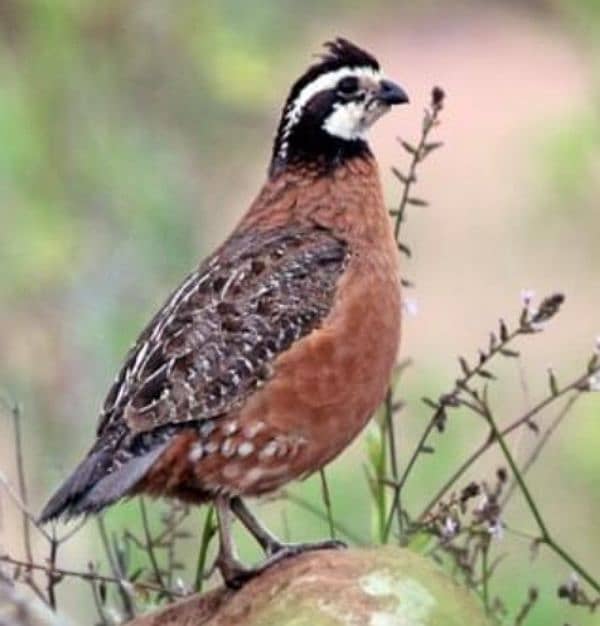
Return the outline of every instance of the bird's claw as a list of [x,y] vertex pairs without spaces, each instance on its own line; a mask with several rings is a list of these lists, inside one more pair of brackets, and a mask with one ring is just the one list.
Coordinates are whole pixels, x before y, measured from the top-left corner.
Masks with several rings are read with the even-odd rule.
[[268,569],[278,563],[306,552],[320,550],[344,549],[348,546],[344,542],[337,540],[327,540],[319,542],[290,544],[275,542],[266,549],[268,556],[262,563],[253,567],[246,567],[234,559],[228,559],[221,557],[217,560],[217,565],[228,587],[232,589],[239,589],[251,579],[261,574]]
[[273,556],[278,555],[283,553],[283,558],[286,558],[300,554],[304,552],[319,550],[338,549],[342,549],[348,547],[345,543],[339,540],[332,539],[316,542],[296,543],[281,543],[277,542],[267,547],[266,551],[268,555]]

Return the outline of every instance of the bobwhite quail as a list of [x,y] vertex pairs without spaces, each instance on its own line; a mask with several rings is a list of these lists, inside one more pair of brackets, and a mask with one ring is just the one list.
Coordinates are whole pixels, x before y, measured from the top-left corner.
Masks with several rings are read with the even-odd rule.
[[[393,105],[409,102],[404,90],[384,77],[374,56],[340,37],[326,45],[326,53],[294,83],[282,111],[266,183],[228,239],[178,287],[138,337],[104,402],[93,447],[77,468],[52,497],[41,514],[41,522],[96,512],[124,497],[142,493],[179,498],[194,503],[213,502],[218,513],[220,546],[217,562],[226,583],[235,586],[274,561],[308,548],[331,547],[332,543],[284,545],[260,525],[240,498],[270,493],[291,480],[306,477],[334,459],[357,436],[384,397],[400,339],[400,286],[397,249],[382,195],[377,165],[365,139],[368,129]],[[232,512],[263,547],[268,557],[260,568],[245,568],[237,559],[229,530]]]

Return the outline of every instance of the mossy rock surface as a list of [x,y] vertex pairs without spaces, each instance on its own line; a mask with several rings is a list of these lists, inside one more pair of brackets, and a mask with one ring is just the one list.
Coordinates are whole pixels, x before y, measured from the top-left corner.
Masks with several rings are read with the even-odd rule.
[[405,549],[387,547],[365,550],[323,551],[304,554],[275,566],[236,592],[220,589],[184,600],[158,613],[133,620],[131,626],[293,626],[490,626],[476,597],[458,585],[426,558]]

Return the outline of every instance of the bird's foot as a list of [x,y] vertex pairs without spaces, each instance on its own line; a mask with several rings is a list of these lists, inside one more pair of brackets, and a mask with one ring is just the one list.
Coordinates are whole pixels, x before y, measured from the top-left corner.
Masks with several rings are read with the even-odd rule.
[[222,554],[220,554],[217,559],[215,564],[228,588],[236,590],[241,588],[246,582],[259,573],[256,569],[247,567],[236,559]]
[[310,551],[333,549],[344,549],[348,545],[339,540],[331,539],[317,542],[295,543],[283,543],[276,541],[271,542],[265,548],[266,553],[271,557],[282,554],[282,558],[286,558]]
[[319,550],[342,549],[348,547],[344,542],[336,540],[327,540],[323,541],[307,543],[289,544],[273,542],[265,549],[269,556],[261,563],[253,567],[247,567],[235,559],[221,556],[217,559],[217,566],[221,573],[227,586],[233,589],[239,589],[252,578],[261,574],[268,569],[278,563],[306,552]]

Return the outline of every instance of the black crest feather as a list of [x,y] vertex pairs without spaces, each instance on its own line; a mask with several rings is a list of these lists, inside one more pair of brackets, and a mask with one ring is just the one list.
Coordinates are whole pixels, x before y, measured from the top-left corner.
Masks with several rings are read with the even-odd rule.
[[322,64],[331,64],[335,65],[334,70],[341,66],[362,67],[368,66],[376,70],[379,70],[379,64],[373,55],[344,38],[339,37],[332,41],[327,42],[323,45],[328,51],[321,55]]

